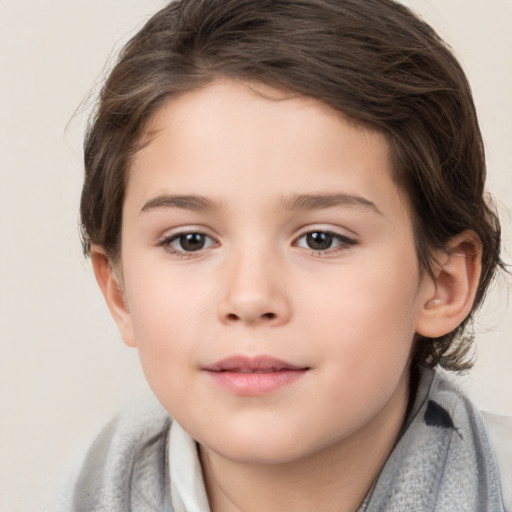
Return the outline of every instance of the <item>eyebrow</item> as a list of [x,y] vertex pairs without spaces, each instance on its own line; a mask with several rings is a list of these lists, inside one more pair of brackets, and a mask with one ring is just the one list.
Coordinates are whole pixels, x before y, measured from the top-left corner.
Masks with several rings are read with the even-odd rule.
[[220,209],[220,204],[204,196],[190,195],[173,195],[163,194],[147,201],[141,209],[140,213],[162,208],[175,208],[186,209],[196,211],[204,211]]
[[[384,215],[372,201],[360,196],[341,193],[334,194],[304,194],[282,199],[282,206],[288,210],[308,210],[325,209],[340,206],[353,206],[366,208],[380,215]],[[203,196],[193,195],[176,195],[162,194],[147,201],[142,208],[140,212],[141,213],[163,208],[174,208],[185,209],[195,211],[207,211],[218,210],[222,207],[220,203]]]
[[354,206],[366,208],[380,215],[384,215],[373,202],[361,196],[342,193],[337,193],[333,194],[307,194],[295,196],[284,200],[284,208],[291,210],[306,210],[325,209],[340,206]]

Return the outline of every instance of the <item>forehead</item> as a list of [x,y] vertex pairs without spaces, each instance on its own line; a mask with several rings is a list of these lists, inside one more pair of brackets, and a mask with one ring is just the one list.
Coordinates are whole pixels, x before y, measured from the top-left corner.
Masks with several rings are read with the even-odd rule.
[[272,195],[337,192],[349,194],[378,193],[380,204],[396,201],[400,194],[393,182],[390,148],[386,137],[380,132],[357,123],[319,100],[257,84],[222,80],[172,99],[157,111],[148,125],[148,143],[134,157],[130,170],[127,195],[139,195],[139,203],[170,188],[177,194],[195,193],[221,200],[228,196],[250,199],[262,194],[270,199]]

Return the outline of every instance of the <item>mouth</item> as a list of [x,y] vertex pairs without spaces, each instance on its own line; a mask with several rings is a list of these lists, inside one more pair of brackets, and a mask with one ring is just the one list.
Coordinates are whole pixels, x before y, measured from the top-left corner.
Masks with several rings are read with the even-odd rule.
[[256,396],[271,393],[281,388],[292,384],[308,372],[310,368],[297,366],[284,361],[267,356],[250,357],[244,356],[233,356],[204,367],[203,370],[211,377],[213,381],[226,391],[243,396]]

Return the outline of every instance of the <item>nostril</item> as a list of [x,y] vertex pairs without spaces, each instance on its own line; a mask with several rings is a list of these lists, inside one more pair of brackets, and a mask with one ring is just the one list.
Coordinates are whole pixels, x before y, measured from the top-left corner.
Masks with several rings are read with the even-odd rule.
[[266,313],[262,315],[262,317],[268,319],[272,319],[276,318],[276,315],[274,313],[270,312],[268,313]]
[[227,315],[227,319],[231,321],[235,321],[238,320],[238,316],[235,314],[231,313]]

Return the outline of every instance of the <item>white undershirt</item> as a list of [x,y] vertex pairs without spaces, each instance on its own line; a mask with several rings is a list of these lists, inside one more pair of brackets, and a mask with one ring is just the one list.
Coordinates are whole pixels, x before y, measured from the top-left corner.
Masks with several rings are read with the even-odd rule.
[[174,512],[208,512],[210,511],[196,445],[196,443],[182,428],[176,421],[173,421],[170,430],[168,448],[169,451],[168,456],[170,472],[171,496],[171,501]]

